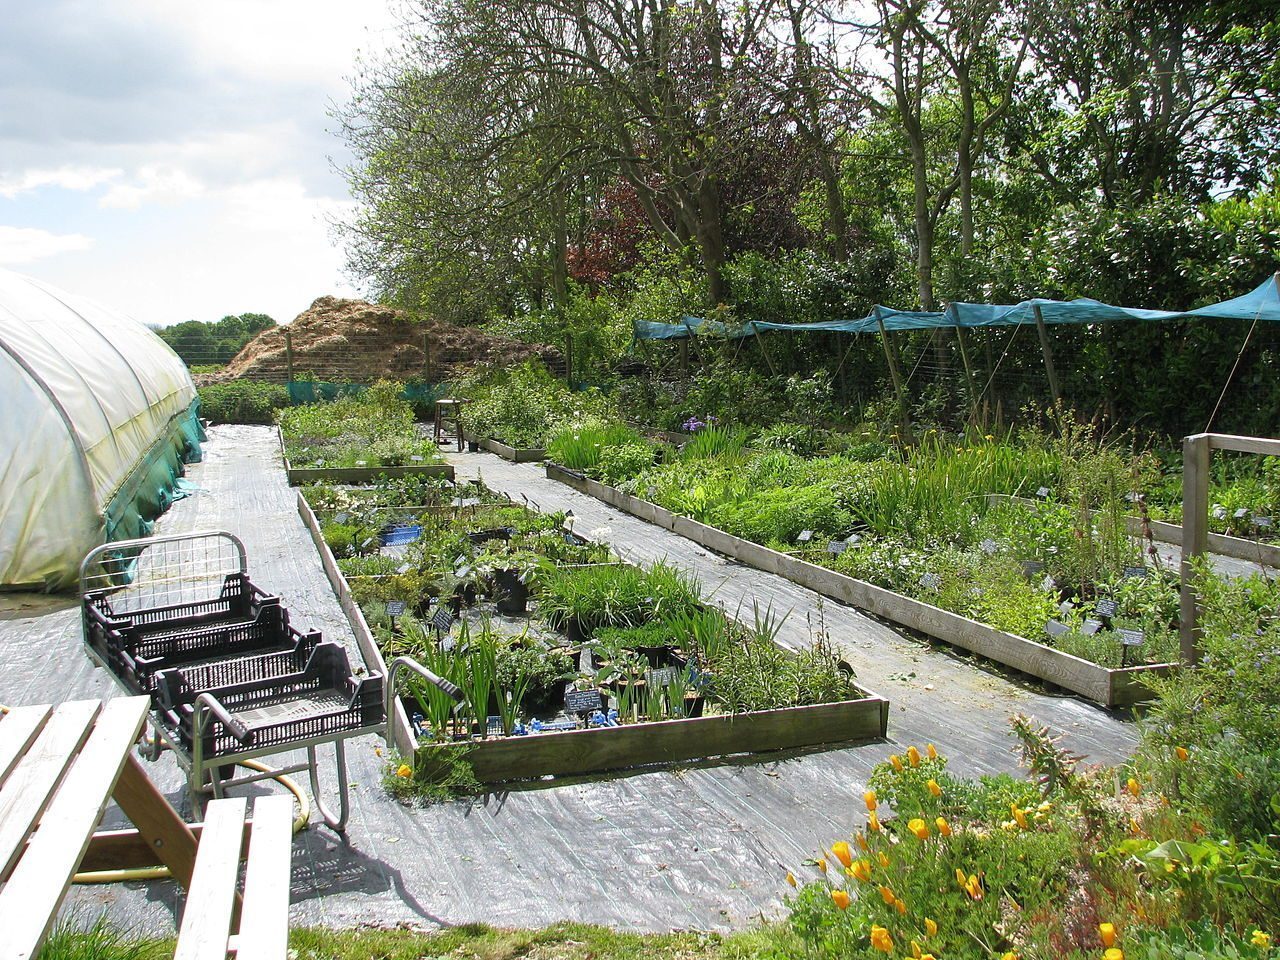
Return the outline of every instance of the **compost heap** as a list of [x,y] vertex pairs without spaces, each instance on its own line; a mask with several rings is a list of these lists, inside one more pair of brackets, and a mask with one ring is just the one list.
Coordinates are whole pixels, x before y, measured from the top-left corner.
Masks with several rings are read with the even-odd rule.
[[247,344],[222,371],[196,378],[202,384],[242,378],[284,383],[288,378],[286,330],[291,334],[294,379],[367,382],[381,378],[404,380],[421,377],[436,383],[449,380],[473,368],[484,366],[514,366],[537,358],[553,370],[563,365],[562,353],[554,347],[526,343],[430,319],[415,317],[407,311],[359,300],[322,296],[286,327],[268,328]]

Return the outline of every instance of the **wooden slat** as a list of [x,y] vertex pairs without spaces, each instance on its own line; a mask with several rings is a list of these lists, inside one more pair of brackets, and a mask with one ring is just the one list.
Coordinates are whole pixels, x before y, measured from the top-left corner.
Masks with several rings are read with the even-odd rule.
[[145,696],[116,699],[104,705],[92,732],[42,816],[38,830],[0,895],[0,960],[27,960],[36,953],[52,923],[75,869],[101,816],[129,751],[138,738],[146,718],[149,701]]
[[0,718],[0,784],[2,784],[21,756],[25,753],[50,714],[51,709],[49,705],[14,707]]
[[245,882],[244,901],[238,937],[238,960],[285,960],[288,944],[288,920],[291,865],[293,800],[288,794],[257,798],[255,802]]
[[238,797],[212,801],[208,805],[194,873],[182,917],[174,960],[226,960],[235,896],[246,809],[246,798]]
[[8,878],[25,846],[27,838],[34,831],[47,804],[93,727],[93,722],[102,704],[98,701],[76,701],[59,705],[49,719],[38,737],[6,778],[0,792],[0,881]]

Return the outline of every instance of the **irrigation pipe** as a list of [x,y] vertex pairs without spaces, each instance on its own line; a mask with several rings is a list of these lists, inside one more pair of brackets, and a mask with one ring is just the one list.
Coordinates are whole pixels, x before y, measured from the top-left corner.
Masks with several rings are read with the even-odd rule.
[[[168,867],[145,867],[80,873],[75,874],[72,879],[74,883],[83,885],[149,880],[169,879],[172,875]],[[273,778],[297,798],[299,812],[292,825],[292,833],[296,835],[308,826],[310,815],[310,803],[304,791],[291,777],[277,773]],[[263,773],[270,773],[273,769],[258,761],[250,759],[235,762],[239,766]],[[7,705],[0,704],[0,715],[8,713],[10,709]]]

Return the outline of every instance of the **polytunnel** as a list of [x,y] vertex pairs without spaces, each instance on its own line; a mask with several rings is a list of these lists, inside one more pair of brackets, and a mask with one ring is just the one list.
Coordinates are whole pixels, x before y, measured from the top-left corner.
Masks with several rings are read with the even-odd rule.
[[195,387],[183,362],[158,336],[137,321],[28,277],[0,269],[0,588],[57,590],[74,584],[83,555],[104,542],[147,535],[154,520],[179,494],[184,463],[199,459],[202,434]]

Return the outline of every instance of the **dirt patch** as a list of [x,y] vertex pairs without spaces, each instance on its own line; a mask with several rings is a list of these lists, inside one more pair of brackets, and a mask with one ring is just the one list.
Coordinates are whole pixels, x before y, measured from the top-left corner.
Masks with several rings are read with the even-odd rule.
[[336,382],[368,382],[381,378],[403,380],[419,377],[433,383],[448,380],[479,366],[513,366],[537,358],[555,371],[563,367],[563,357],[557,348],[520,342],[469,328],[416,317],[404,310],[357,300],[322,296],[287,326],[266,330],[251,340],[223,370],[196,378],[201,385],[241,378],[283,383],[288,380],[289,362],[286,334],[291,341],[294,378]]

